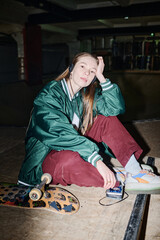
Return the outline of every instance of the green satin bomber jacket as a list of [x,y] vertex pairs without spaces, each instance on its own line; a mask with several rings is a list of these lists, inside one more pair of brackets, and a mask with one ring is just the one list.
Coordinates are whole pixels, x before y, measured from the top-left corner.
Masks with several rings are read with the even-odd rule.
[[[99,153],[99,147],[93,142],[86,137],[79,134],[74,128],[73,124],[75,116],[80,122],[83,110],[81,90],[72,99],[65,79],[58,81],[52,81],[43,88],[35,99],[31,119],[26,133],[25,144],[25,158],[22,164],[18,178],[18,182],[22,184],[33,185],[40,183],[41,177],[43,173],[42,168],[42,164],[46,156],[51,150],[55,150],[59,151],[64,150],[71,150],[79,153],[84,160],[89,162],[95,167],[97,160],[101,159],[103,160]],[[107,78],[105,83],[101,83],[100,87],[96,88],[93,111],[94,115],[115,116],[123,113],[125,109],[125,104],[120,89],[116,84],[112,84],[110,80]]]

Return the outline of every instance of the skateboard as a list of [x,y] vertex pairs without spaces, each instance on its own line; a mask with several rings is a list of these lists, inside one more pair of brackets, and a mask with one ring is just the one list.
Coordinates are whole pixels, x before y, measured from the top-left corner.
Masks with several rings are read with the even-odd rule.
[[33,188],[28,186],[14,184],[12,183],[0,183],[0,206],[5,206],[22,208],[31,209],[40,209],[52,211],[56,213],[62,214],[66,214],[67,215],[76,213],[79,209],[80,205],[79,200],[71,193],[65,189],[60,187],[49,185],[49,184],[51,180],[51,176],[48,174],[43,174],[41,179],[41,183]]

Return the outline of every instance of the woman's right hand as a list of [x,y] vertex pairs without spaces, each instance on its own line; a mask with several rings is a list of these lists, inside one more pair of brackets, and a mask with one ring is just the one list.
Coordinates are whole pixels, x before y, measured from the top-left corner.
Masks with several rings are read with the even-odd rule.
[[100,173],[104,180],[104,186],[102,186],[106,189],[113,188],[115,186],[116,182],[115,174],[102,162],[104,161],[98,160],[96,164],[97,169],[99,173]]

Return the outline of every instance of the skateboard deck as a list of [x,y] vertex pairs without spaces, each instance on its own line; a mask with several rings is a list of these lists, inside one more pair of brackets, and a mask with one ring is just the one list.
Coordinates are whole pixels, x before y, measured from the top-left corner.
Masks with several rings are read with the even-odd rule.
[[78,199],[71,193],[63,188],[62,188],[55,186],[48,186],[43,193],[42,197],[37,201],[31,200],[29,196],[29,192],[30,193],[32,189],[31,187],[19,185],[11,183],[0,183],[0,205],[12,207],[24,208],[29,209],[42,209],[52,211],[56,213],[64,214],[68,214],[67,215],[76,213],[79,209],[80,204],[79,203]]

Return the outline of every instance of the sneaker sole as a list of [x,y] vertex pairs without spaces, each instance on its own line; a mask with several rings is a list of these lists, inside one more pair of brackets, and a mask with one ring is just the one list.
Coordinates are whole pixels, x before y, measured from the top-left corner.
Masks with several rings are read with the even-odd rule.
[[160,194],[160,188],[158,188],[152,189],[154,188],[150,189],[138,189],[134,188],[136,189],[131,188],[133,189],[129,188],[130,189],[125,188],[125,190],[127,193],[134,194]]

